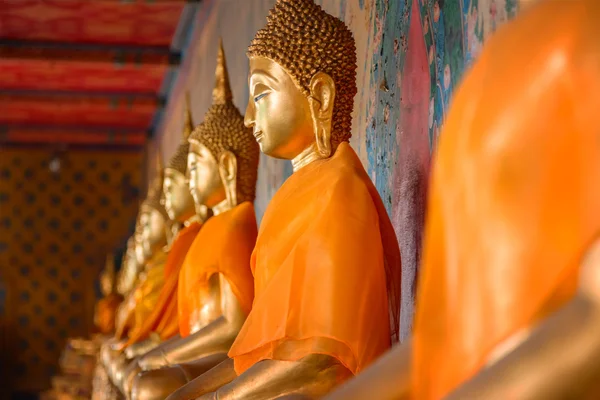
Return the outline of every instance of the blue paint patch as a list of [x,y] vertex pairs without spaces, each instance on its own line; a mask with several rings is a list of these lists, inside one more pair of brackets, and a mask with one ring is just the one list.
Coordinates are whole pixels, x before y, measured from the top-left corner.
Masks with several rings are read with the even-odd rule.
[[[376,105],[369,104],[368,108],[376,108],[376,113],[368,123],[366,135],[366,144],[368,163],[368,172],[371,176],[389,214],[392,212],[392,178],[393,172],[399,152],[396,136],[396,127],[400,122],[401,88],[397,87],[396,78],[398,72],[403,70],[406,52],[394,50],[397,43],[402,43],[408,35],[411,3],[406,0],[390,2],[382,0],[376,0],[376,19],[374,29],[374,37],[381,36],[381,41],[373,56],[372,62],[373,68],[370,75],[370,90],[376,90],[376,95],[370,98],[370,102],[376,101]],[[383,27],[383,32],[378,32],[378,25]]]

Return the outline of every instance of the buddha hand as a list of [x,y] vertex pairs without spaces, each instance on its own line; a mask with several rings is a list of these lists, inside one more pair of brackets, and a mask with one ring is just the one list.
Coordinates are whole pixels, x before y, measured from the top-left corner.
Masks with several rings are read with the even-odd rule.
[[162,348],[159,347],[152,350],[147,353],[140,358],[138,363],[140,368],[144,371],[154,370],[171,365],[166,356]]

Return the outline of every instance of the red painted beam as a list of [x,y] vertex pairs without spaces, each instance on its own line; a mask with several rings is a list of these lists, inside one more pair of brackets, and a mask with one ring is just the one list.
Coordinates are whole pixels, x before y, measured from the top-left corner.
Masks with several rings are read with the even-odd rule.
[[169,46],[176,31],[180,16],[185,5],[185,1],[153,2],[124,2],[101,0],[0,0],[0,37],[7,39],[20,39],[65,42],[92,43],[139,44],[155,46]]
[[164,64],[147,64],[137,65],[127,64],[123,65],[105,62],[64,61],[58,62],[40,59],[36,60],[18,59],[4,59],[0,58],[0,89],[25,89],[48,90],[115,92],[159,93],[165,73],[169,67]]
[[46,46],[42,43],[23,41],[19,41],[0,45],[0,60],[41,60],[57,62],[65,61],[70,62],[78,61],[90,63],[106,63],[121,67],[128,64],[138,67],[148,64],[156,64],[169,65],[179,61],[175,56],[170,54],[167,47],[164,51],[145,51],[143,47],[128,48],[124,47],[86,46],[58,45]]
[[37,129],[33,127],[8,127],[0,129],[0,143],[21,144],[56,144],[60,143],[82,145],[99,145],[122,146],[142,146],[145,144],[147,135],[144,131],[121,133],[115,133],[108,131],[99,131],[75,130],[67,128]]
[[33,124],[46,126],[51,125],[74,126],[89,126],[123,128],[137,128],[143,130],[149,128],[154,114],[158,107],[157,99],[151,98],[86,97],[61,95],[57,96],[39,96],[7,95],[0,95],[0,124]]

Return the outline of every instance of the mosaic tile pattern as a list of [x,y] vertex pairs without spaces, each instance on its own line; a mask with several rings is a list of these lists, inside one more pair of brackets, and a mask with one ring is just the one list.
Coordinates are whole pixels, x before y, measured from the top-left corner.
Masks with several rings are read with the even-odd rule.
[[123,241],[137,210],[142,156],[137,152],[73,152],[60,155],[60,168],[56,170],[57,164],[52,162],[55,154],[41,150],[14,150],[0,150],[0,313],[5,339],[2,350],[10,354],[11,378],[15,390],[34,391],[48,387],[50,376],[56,373],[60,352],[68,337],[88,334],[92,324],[93,305],[96,297],[94,282],[103,266],[106,254]]

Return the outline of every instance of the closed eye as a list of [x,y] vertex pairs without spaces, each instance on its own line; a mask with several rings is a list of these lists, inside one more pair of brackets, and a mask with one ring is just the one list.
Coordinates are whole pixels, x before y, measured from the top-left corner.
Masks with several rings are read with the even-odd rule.
[[269,92],[264,92],[266,93],[263,93],[255,97],[254,98],[254,102],[258,102],[261,99],[269,94]]

